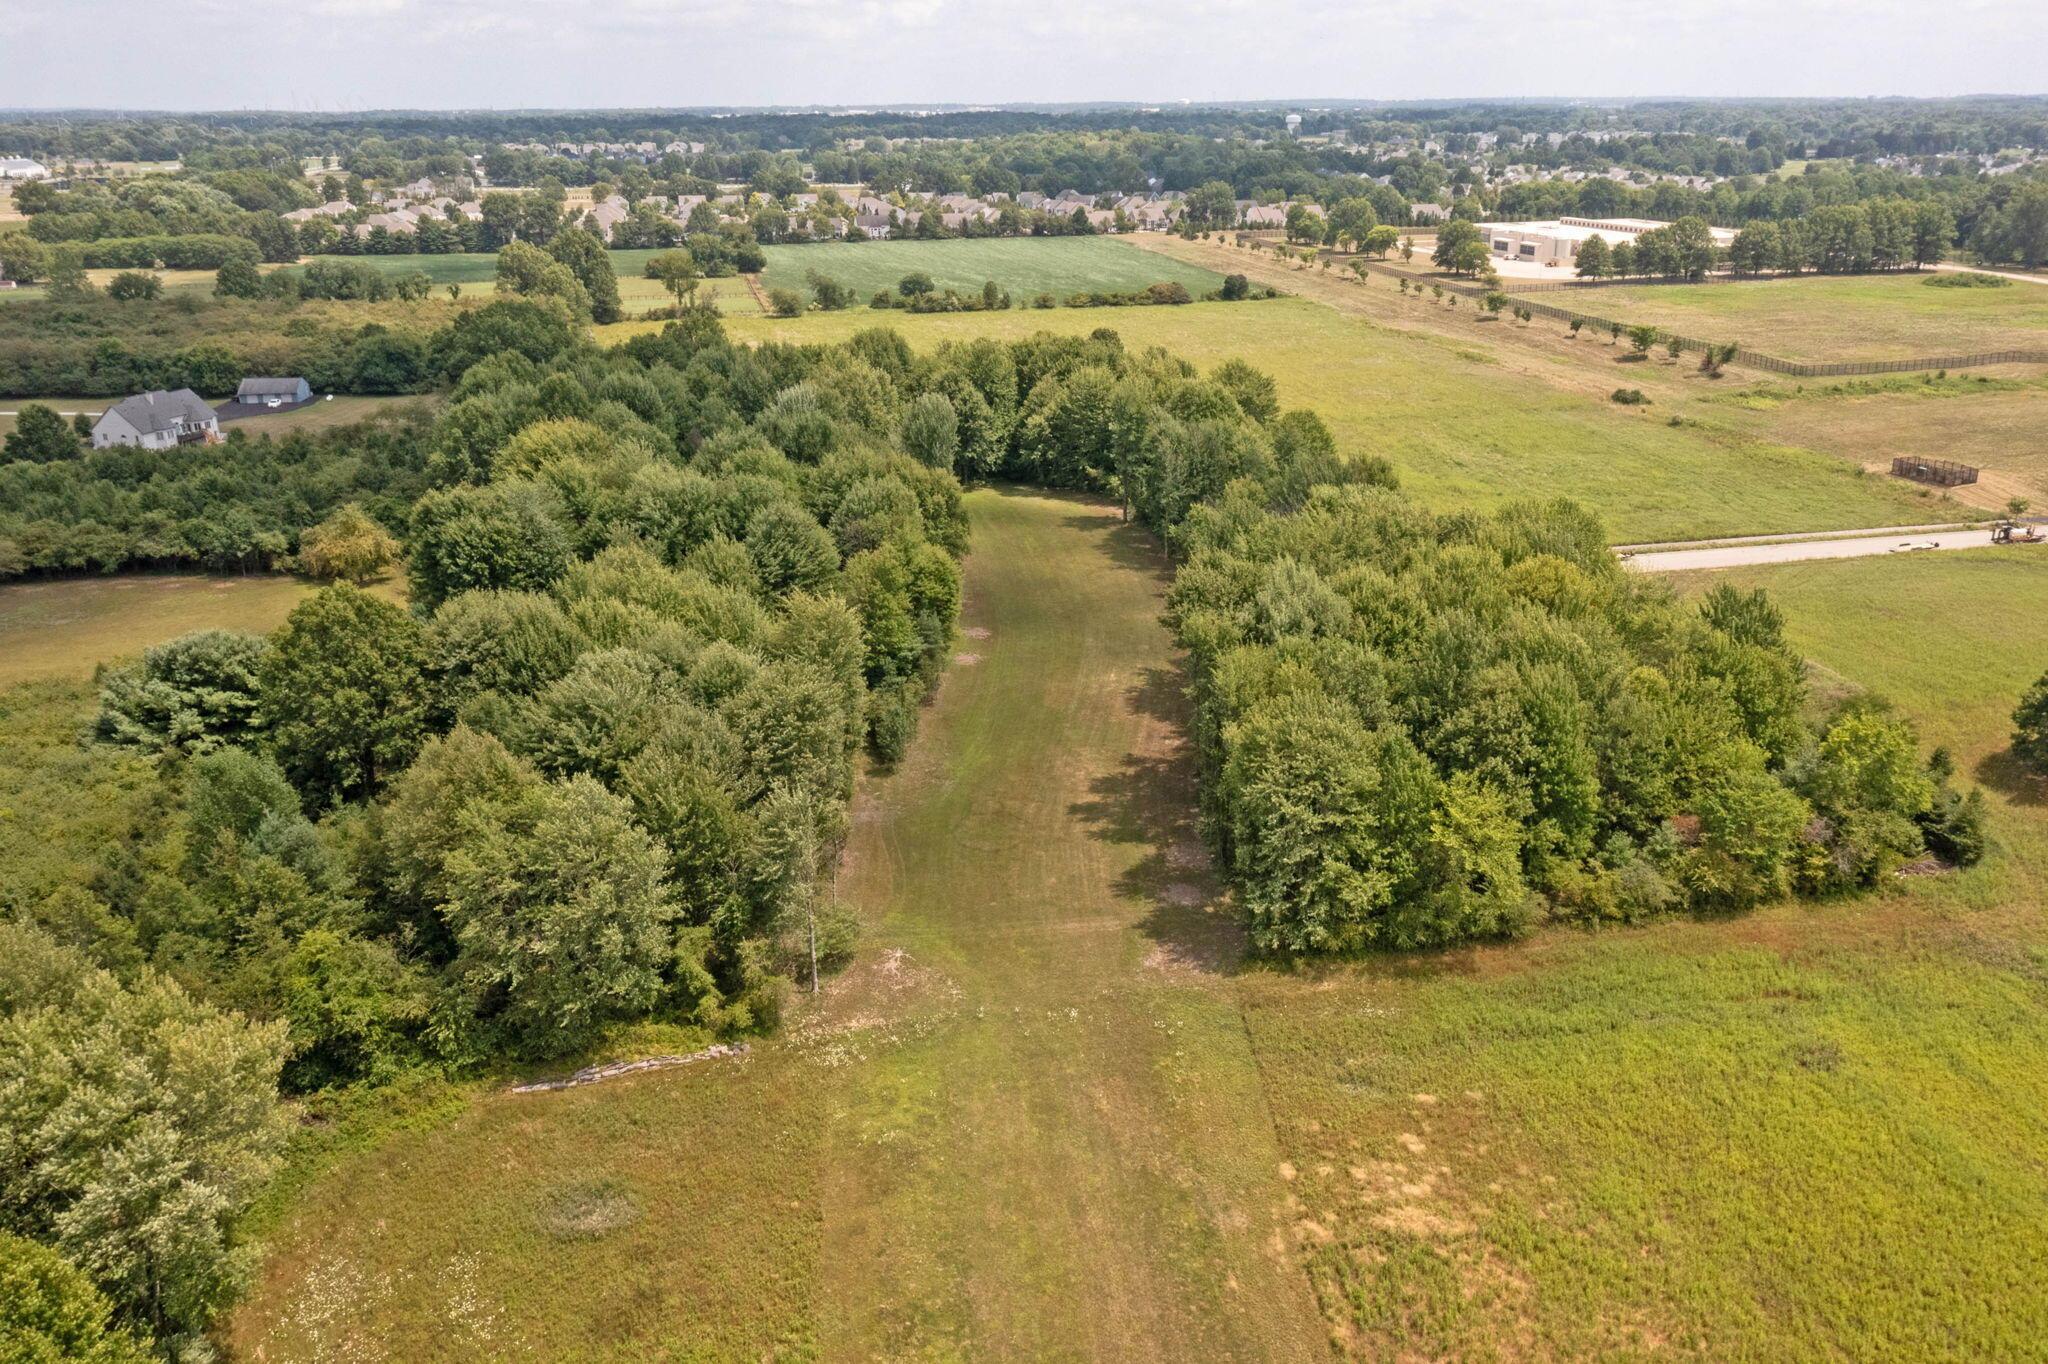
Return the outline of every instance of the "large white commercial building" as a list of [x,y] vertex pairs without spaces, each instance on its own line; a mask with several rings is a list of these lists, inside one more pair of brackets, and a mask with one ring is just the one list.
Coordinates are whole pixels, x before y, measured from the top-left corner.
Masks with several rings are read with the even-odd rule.
[[[1564,217],[1556,220],[1478,225],[1493,255],[1509,260],[1549,267],[1566,268],[1571,267],[1582,244],[1597,234],[1611,245],[1669,225],[1662,221],[1634,218],[1608,218]],[[1708,228],[1717,246],[1726,247],[1736,236],[1730,229]]]

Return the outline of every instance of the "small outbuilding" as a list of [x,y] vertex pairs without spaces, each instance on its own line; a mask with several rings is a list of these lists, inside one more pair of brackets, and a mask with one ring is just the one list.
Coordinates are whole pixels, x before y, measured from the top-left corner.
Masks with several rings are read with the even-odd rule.
[[302,377],[250,377],[242,380],[238,388],[236,399],[237,405],[274,408],[309,401],[312,395],[308,381]]
[[190,442],[219,440],[219,425],[217,412],[189,388],[172,391],[154,391],[126,398],[103,413],[92,429],[91,443],[95,449],[123,446],[162,449]]

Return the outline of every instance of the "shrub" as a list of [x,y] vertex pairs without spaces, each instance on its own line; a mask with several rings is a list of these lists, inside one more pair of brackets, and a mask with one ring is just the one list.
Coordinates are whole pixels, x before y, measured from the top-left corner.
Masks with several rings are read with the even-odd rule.
[[1624,405],[1648,405],[1652,402],[1640,389],[1630,388],[1619,388],[1610,395],[1611,401]]

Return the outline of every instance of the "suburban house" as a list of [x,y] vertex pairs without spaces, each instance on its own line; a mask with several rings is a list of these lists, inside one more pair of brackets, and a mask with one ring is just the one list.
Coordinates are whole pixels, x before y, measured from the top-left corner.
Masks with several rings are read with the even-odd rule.
[[219,424],[216,412],[189,388],[173,391],[155,391],[126,398],[103,413],[92,429],[92,447],[98,449],[120,446],[138,446],[150,449],[163,449],[190,442],[219,440]]
[[0,158],[0,181],[34,180],[46,178],[50,175],[47,167],[37,161],[26,158]]
[[276,407],[308,401],[312,395],[308,381],[302,377],[249,377],[241,380],[235,400],[238,405],[249,406]]
[[888,237],[892,227],[892,220],[890,216],[882,214],[862,214],[856,220],[856,225],[863,235],[871,239],[879,239]]

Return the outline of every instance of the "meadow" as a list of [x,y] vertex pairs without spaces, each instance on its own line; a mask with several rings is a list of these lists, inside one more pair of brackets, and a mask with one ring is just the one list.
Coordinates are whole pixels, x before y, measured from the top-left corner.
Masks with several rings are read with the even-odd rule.
[[[308,257],[308,261],[325,259],[365,264],[393,279],[424,272],[440,291],[451,285],[460,286],[465,296],[487,297],[493,292],[496,276],[496,256],[492,253],[458,253],[443,255]],[[650,250],[621,250],[609,252],[618,280],[622,305],[629,314],[674,304],[661,282],[643,277],[647,260],[658,252]],[[701,280],[698,293],[723,310],[759,311],[745,280],[734,277]]]
[[[195,630],[214,629],[268,632],[319,584],[287,575],[126,574],[109,577],[21,581],[0,586],[0,687],[29,680],[89,677],[100,664],[132,656],[151,646]],[[373,585],[372,592],[402,601],[404,580],[395,574]]]
[[[1607,387],[1563,382],[1557,366],[1514,364],[1514,347],[1465,320],[1470,336],[1432,335],[1342,312],[1308,297],[1244,303],[1141,308],[1022,310],[994,313],[881,317],[866,308],[797,318],[732,317],[727,326],[747,340],[832,341],[883,323],[896,328],[918,350],[981,336],[1015,339],[1041,331],[1084,335],[1100,327],[1115,329],[1133,349],[1160,344],[1205,368],[1237,356],[1275,376],[1282,405],[1313,407],[1329,425],[1343,448],[1384,455],[1397,467],[1410,491],[1431,507],[1492,506],[1516,497],[1572,495],[1599,509],[1620,541],[1901,524],[1944,517],[1940,499],[1782,440],[1688,420],[1673,427],[1662,406],[1628,410],[1606,400]],[[628,324],[604,332],[622,337],[638,329]],[[1597,347],[1583,342],[1589,365]]]
[[1786,359],[1816,361],[1927,357],[2019,349],[2048,350],[2048,287],[2014,282],[2002,288],[1959,288],[1930,285],[1939,274],[1903,273],[1861,276],[1813,276],[1723,284],[1622,286],[1541,295],[1542,301],[1713,341],[1732,341]]
[[2013,496],[2029,499],[2037,509],[2048,508],[2048,451],[2038,437],[2048,419],[2048,378],[1996,377],[1971,370],[1938,381],[1926,376],[1800,384],[1767,380],[1730,395],[1715,417],[1765,439],[1799,443],[1835,454],[1866,469],[1885,470],[1895,456],[1931,456],[1958,461],[1980,468],[1979,482],[1952,490],[1958,501],[1997,511]]

